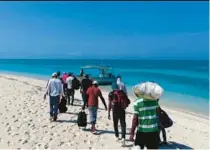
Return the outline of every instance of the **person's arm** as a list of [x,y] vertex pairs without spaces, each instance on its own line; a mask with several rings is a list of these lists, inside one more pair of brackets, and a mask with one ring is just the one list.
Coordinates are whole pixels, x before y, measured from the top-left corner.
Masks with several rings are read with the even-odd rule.
[[80,93],[82,93],[83,87],[83,81],[82,79],[80,89]]
[[101,100],[104,105],[104,106],[107,111],[107,106],[104,98],[100,90],[99,91],[99,96]]
[[64,92],[63,87],[61,81],[60,83],[60,96],[64,96]]
[[86,100],[85,100],[83,105],[82,108],[84,110],[86,105],[87,105],[89,94],[89,87],[86,92]]
[[112,92],[110,92],[108,98],[109,101],[108,106],[108,119],[110,119],[111,106],[112,96]]
[[48,79],[46,86],[47,89],[49,82],[49,81]]
[[131,129],[131,134],[134,134],[136,127],[138,124],[138,115],[136,114],[134,114],[133,117]]
[[134,104],[133,109],[134,107],[134,113],[133,117],[132,124],[130,132],[130,140],[133,141],[135,140],[133,139],[134,137],[135,130],[138,124],[138,113],[139,109],[138,105],[138,101],[137,100]]
[[47,85],[45,92],[44,97],[45,100],[48,93],[49,94],[50,83],[49,79]]
[[127,89],[124,83],[124,88],[126,96],[127,94]]

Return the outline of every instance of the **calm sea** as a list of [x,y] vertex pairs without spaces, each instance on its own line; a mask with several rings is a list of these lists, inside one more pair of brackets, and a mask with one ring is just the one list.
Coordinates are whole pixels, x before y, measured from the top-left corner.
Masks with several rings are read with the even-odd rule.
[[8,60],[0,60],[0,71],[5,72],[22,73],[20,74],[34,75],[39,77],[48,78],[54,72],[59,70],[62,72],[73,72],[79,75],[80,67],[86,65],[99,65],[103,63],[112,67],[112,72],[116,75],[121,75],[123,79],[127,86],[129,92],[132,96],[132,86],[140,82],[147,81],[153,81],[159,83],[165,90],[164,94],[162,98],[162,103],[175,107],[192,111],[201,114],[208,115],[209,107],[209,63],[207,59],[202,61],[198,60],[192,61],[194,60],[102,60],[64,60],[60,59],[48,60],[41,59],[33,60]]

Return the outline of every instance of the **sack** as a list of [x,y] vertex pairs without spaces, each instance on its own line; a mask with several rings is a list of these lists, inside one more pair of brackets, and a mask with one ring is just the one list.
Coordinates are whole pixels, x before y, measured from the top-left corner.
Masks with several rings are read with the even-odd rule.
[[134,92],[134,93],[138,98],[142,98],[150,100],[155,100],[159,99],[162,95],[164,90],[163,89],[161,86],[156,83],[152,82],[145,82],[137,85],[133,88]]
[[72,88],[76,90],[78,90],[80,87],[80,81],[76,78],[75,77],[72,81]]
[[173,125],[173,121],[171,119],[164,110],[161,109],[159,118],[160,122],[163,126],[164,128],[168,128],[172,126]]
[[126,109],[130,103],[130,101],[125,93],[121,90],[117,90],[113,91],[112,101],[111,104],[113,109]]
[[87,115],[84,111],[80,111],[78,115],[77,122],[77,123],[79,127],[86,127],[87,125]]
[[63,98],[62,96],[62,98],[59,104],[59,112],[61,113],[65,113],[67,111],[67,107],[66,106],[67,101],[64,96]]

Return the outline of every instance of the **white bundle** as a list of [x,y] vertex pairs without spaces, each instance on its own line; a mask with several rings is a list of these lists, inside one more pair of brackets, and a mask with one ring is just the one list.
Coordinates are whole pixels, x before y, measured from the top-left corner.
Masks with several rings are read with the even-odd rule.
[[145,83],[141,83],[135,86],[134,89],[133,89],[136,96],[142,98],[146,99],[155,100],[159,99],[162,95],[164,90],[163,89],[159,84],[152,82],[143,82]]

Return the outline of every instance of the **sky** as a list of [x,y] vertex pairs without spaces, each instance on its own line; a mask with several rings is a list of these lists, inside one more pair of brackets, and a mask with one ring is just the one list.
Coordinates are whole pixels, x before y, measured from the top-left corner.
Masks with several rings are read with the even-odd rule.
[[0,58],[85,58],[112,59],[116,58],[123,59],[202,59],[208,59],[209,34],[208,30],[209,24],[208,16],[209,12],[208,10],[209,6],[208,2],[149,2],[107,2],[103,1],[93,2],[72,2],[0,2]]

